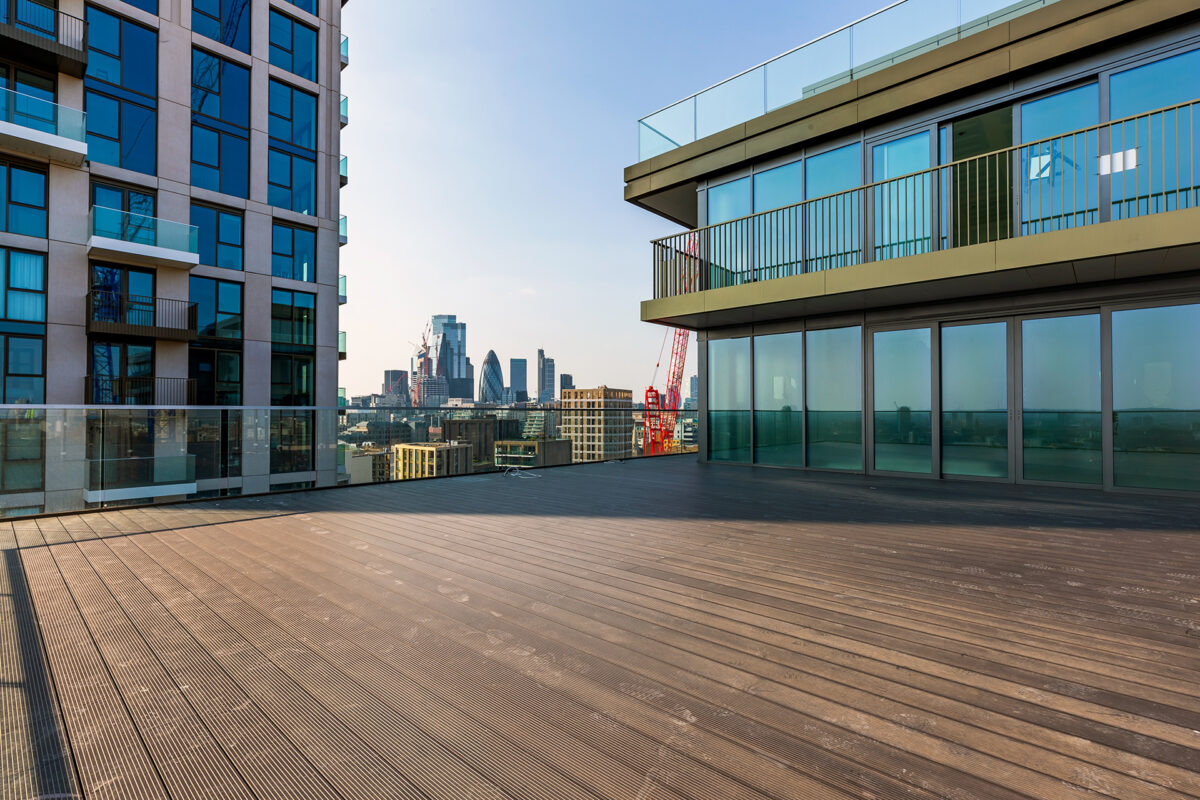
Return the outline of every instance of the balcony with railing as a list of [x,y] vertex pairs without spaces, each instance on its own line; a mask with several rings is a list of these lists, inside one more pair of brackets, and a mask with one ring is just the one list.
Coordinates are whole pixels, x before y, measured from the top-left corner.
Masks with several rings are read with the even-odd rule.
[[342,34],[340,41],[340,47],[339,51],[340,57],[340,64],[343,69],[349,65],[349,41],[348,36]]
[[901,62],[1055,2],[1055,0],[901,0],[874,13],[638,120],[639,160],[649,159],[756,117]]
[[341,187],[345,187],[348,183],[348,160],[346,156],[342,155],[339,161],[339,183]]
[[22,155],[48,159],[74,166],[80,166],[87,157],[85,112],[8,89],[0,88],[0,149]]
[[348,240],[347,227],[347,217],[343,214],[339,219],[338,236],[339,246],[347,244]]
[[161,340],[184,341],[196,340],[198,333],[197,304],[183,300],[131,295],[108,291],[92,290],[86,297],[88,313],[85,331],[90,334],[148,337]]
[[[1173,226],[1157,244],[1105,224],[1198,207],[1200,199],[1200,101],[1193,101],[1063,134],[663,238],[653,241],[653,296],[656,300],[768,281],[824,281],[819,292],[854,291],[1019,267],[1037,267],[1152,249],[1200,239],[1189,226]],[[783,291],[752,300],[751,305],[785,299]],[[1113,267],[1101,268],[1098,279],[1115,277]],[[1020,241],[1040,235],[1037,247],[1021,246]],[[797,287],[797,299],[816,286]],[[1073,233],[1065,249],[1060,237]],[[651,313],[646,319],[666,319]]]
[[77,78],[83,78],[87,63],[87,23],[82,19],[55,9],[52,4],[31,0],[0,0],[0,42],[6,55],[34,64],[50,71],[65,72]]
[[338,290],[338,305],[344,305],[347,301],[347,279],[345,275],[339,275]]
[[196,456],[192,454],[127,457],[101,456],[86,460],[87,482],[85,497],[86,502],[104,504],[135,500],[144,501],[168,497],[184,497],[196,493]]
[[345,128],[348,124],[348,97],[345,95],[341,95],[339,105],[339,123],[341,128]]
[[198,229],[192,225],[110,208],[94,206],[90,211],[88,251],[90,256],[113,260],[123,263],[191,269],[199,263]]
[[150,376],[127,376],[87,375],[85,379],[85,404],[93,405],[143,406],[147,405],[170,406],[183,406],[193,404],[196,398],[196,383],[194,379]]
[[341,330],[338,335],[338,360],[344,360],[347,358],[347,333]]

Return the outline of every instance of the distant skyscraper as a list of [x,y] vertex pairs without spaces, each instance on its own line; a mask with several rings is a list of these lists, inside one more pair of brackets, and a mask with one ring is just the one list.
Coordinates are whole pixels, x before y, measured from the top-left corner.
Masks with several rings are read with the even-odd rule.
[[458,322],[456,315],[433,315],[432,320],[433,341],[431,345],[432,355],[437,361],[433,374],[446,378],[447,384],[448,396],[469,399],[474,398],[474,382],[473,369],[466,355],[466,323]]
[[510,372],[511,390],[514,396],[514,402],[526,402],[529,398],[528,394],[527,373],[527,359],[510,359]]
[[482,366],[478,398],[481,403],[502,403],[504,399],[504,381],[501,366],[498,358],[493,350],[489,350]]
[[546,356],[543,349],[538,349],[537,353],[538,371],[538,402],[543,403],[553,401],[555,394],[555,370],[554,359]]
[[571,390],[575,388],[573,381],[573,375],[568,373],[561,373],[560,378],[559,386],[560,392],[559,397],[564,390]]
[[699,387],[699,382],[698,375],[692,375],[689,380],[689,398],[693,400],[698,399]]
[[389,369],[383,371],[383,380],[381,394],[387,395],[399,393],[401,382],[406,386],[408,382],[408,371],[397,369]]

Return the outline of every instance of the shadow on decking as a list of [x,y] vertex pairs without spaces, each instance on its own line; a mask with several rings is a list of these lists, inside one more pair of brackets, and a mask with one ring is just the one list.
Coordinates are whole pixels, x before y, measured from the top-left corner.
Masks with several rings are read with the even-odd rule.
[[9,763],[26,767],[4,776],[0,786],[0,796],[23,796],[22,788],[32,789],[32,797],[69,799],[77,797],[70,753],[56,708],[56,702],[19,551],[15,549],[4,549],[2,566],[10,591],[9,602],[17,641],[9,643],[0,642],[0,649],[9,654],[16,650],[16,664],[9,664],[5,672],[12,675],[19,666],[20,680],[5,685],[4,689],[19,688],[26,719],[19,722],[12,720],[10,724],[24,725],[25,730],[4,746],[20,750],[10,754]]

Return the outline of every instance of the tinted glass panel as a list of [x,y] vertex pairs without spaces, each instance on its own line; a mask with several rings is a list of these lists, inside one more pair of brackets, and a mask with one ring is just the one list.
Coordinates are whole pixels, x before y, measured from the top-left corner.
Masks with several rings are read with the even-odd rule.
[[861,262],[861,192],[841,193],[862,185],[861,145],[856,143],[806,159],[806,197],[814,200],[806,206],[805,250],[809,270],[818,270],[855,264]]
[[801,202],[804,198],[803,167],[802,162],[795,162],[754,175],[754,213],[762,212]]
[[887,181],[874,187],[872,194],[874,225],[874,246],[876,259],[894,258],[926,252],[931,249],[931,218],[929,207],[932,194],[932,175],[927,172],[917,175],[911,174],[930,168],[931,145],[929,132],[925,132],[875,146],[872,152],[873,182]]
[[1030,480],[1100,484],[1102,479],[1101,446],[1100,323],[1098,314],[1030,320],[1022,321],[1023,477]]
[[1023,227],[1025,234],[1069,228],[1097,222],[1098,188],[1099,133],[1094,131],[1067,136],[1061,134],[1096,124],[1099,113],[1098,85],[1090,84],[1021,105],[1021,142],[1031,142],[1056,137],[1020,149]]
[[754,418],[755,462],[777,465],[804,466],[803,440],[803,404],[802,381],[803,359],[803,333],[795,332],[754,338]]
[[1008,415],[1007,322],[981,324],[943,327],[941,335],[942,397],[942,470],[944,474],[989,477],[1008,477]]
[[932,472],[932,422],[931,415],[932,373],[931,332],[927,327],[918,329],[875,332],[873,336],[874,408],[874,466],[875,470],[918,473]]
[[807,454],[809,467],[852,470],[862,468],[862,382],[861,332],[859,327],[807,331],[805,364],[807,413]]
[[715,340],[708,343],[708,438],[709,460],[748,462],[751,456],[750,417],[751,364],[750,359],[750,339]]
[[751,180],[747,177],[709,188],[708,193],[708,223],[711,225],[746,216],[752,213],[751,190]]

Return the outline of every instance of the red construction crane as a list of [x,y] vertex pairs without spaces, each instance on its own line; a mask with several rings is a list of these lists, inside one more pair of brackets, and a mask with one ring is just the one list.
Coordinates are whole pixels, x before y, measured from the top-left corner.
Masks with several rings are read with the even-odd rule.
[[[660,394],[652,382],[646,391],[645,397],[643,453],[649,455],[667,453],[674,447],[675,427],[681,404],[681,391],[690,334],[687,329],[674,329],[665,393]],[[682,291],[689,291],[690,278],[699,270],[699,235],[694,232],[685,241],[682,256]],[[655,379],[662,359],[662,349],[654,374]]]

